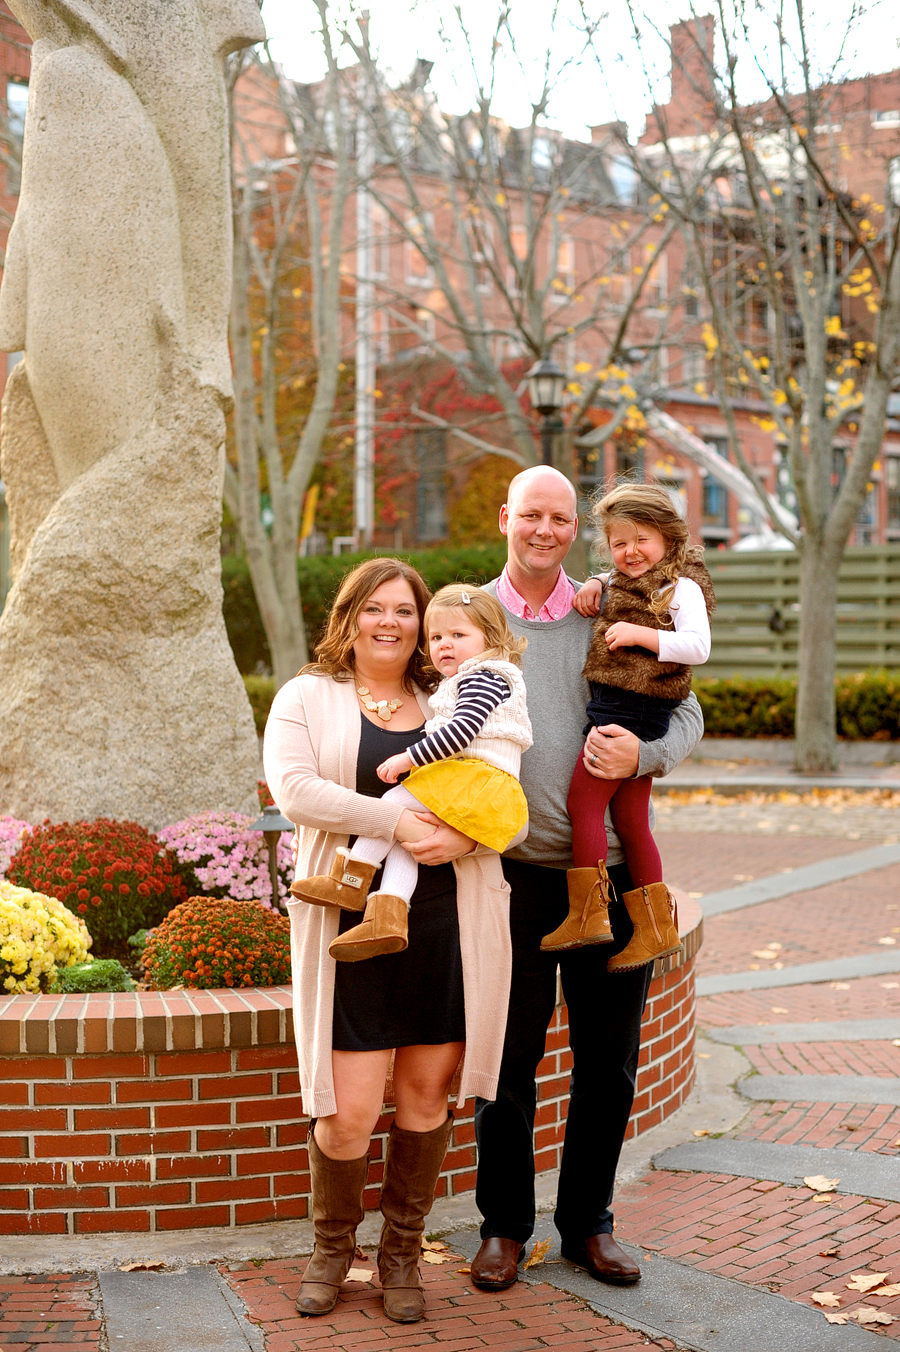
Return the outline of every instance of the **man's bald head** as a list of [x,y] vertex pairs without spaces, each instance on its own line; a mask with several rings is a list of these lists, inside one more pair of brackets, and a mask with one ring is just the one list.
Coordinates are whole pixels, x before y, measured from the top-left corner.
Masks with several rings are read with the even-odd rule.
[[509,512],[513,512],[522,496],[533,490],[543,494],[551,492],[557,494],[561,492],[567,494],[570,500],[573,516],[577,514],[577,499],[574,486],[561,472],[550,466],[538,465],[527,468],[513,477],[508,487],[506,505]]
[[563,562],[577,534],[577,501],[573,484],[562,474],[550,466],[535,466],[521,472],[510,482],[507,501],[500,512],[500,530],[508,539],[507,571],[512,584],[536,611],[556,585]]

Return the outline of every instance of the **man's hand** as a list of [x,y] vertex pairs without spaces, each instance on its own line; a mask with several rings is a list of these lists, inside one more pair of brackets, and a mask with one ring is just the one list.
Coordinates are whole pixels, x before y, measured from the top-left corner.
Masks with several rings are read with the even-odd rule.
[[605,726],[591,728],[586,741],[584,751],[584,765],[590,775],[603,779],[624,779],[633,777],[638,771],[640,742],[637,736],[618,725],[610,724]]
[[420,821],[436,828],[424,841],[404,843],[402,847],[409,852],[418,864],[437,865],[446,863],[470,853],[476,848],[477,842],[447,824],[432,813],[423,812],[414,814]]
[[659,631],[646,626],[637,625],[623,621],[619,621],[609,626],[605,633],[604,638],[610,651],[614,651],[619,648],[639,646],[659,653]]

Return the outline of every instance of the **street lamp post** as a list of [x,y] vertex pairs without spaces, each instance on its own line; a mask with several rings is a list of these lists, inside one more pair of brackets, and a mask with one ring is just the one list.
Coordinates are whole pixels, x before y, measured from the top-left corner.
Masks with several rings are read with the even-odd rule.
[[260,831],[264,834],[268,850],[269,871],[272,889],[272,905],[277,908],[279,904],[277,861],[277,847],[281,832],[294,830],[294,824],[283,816],[276,804],[270,804],[263,808],[262,815],[249,825],[249,830]]
[[530,369],[526,376],[531,406],[542,415],[542,460],[545,465],[553,465],[553,438],[558,426],[557,414],[562,407],[564,391],[567,379],[566,374],[556,364],[550,356],[545,356]]

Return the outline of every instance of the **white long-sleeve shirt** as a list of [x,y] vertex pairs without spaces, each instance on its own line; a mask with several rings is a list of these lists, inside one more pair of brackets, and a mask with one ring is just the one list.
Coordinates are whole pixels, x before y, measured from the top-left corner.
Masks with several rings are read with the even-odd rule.
[[659,661],[676,662],[691,666],[700,665],[708,660],[711,648],[710,626],[703,592],[697,583],[686,577],[680,577],[677,583],[669,610],[675,625],[675,632],[659,631]]

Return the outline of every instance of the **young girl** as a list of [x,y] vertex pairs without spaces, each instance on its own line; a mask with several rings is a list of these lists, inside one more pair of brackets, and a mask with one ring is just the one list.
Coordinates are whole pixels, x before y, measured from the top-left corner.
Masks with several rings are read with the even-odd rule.
[[[648,742],[666,733],[673,708],[690,694],[692,666],[707,661],[710,649],[709,616],[716,601],[701,551],[689,545],[689,532],[665,489],[645,484],[621,484],[601,499],[591,512],[606,538],[615,571],[585,584],[573,603],[583,616],[597,615],[584,674],[592,689],[585,730],[615,723]],[[580,757],[572,777],[567,806],[573,829],[573,868],[568,875],[570,912],[565,922],[542,941],[541,950],[550,951],[612,941],[608,917],[609,881],[606,869],[607,843],[604,819],[607,805],[622,845],[634,887],[622,897],[634,925],[634,935],[625,949],[610,960],[608,971],[630,970],[680,948],[675,902],[662,880],[662,863],[649,826],[650,776],[611,781],[591,776]]]
[[[383,795],[414,811],[429,811],[484,845],[501,852],[527,835],[527,806],[518,778],[522,752],[533,743],[519,661],[527,641],[511,634],[501,605],[487,592],[454,584],[436,593],[423,616],[431,661],[444,679],[429,700],[434,717],[425,723],[426,736],[407,750],[384,761],[376,770],[381,780],[394,785],[400,775],[411,772],[406,782]],[[374,838],[360,838],[348,849],[339,848],[331,874],[295,881],[290,892],[309,903],[366,911],[362,922],[333,940],[328,950],[337,960],[354,961],[407,948],[407,917],[419,870],[414,858],[398,843]],[[379,891],[370,895],[368,890],[382,861],[386,862]]]

